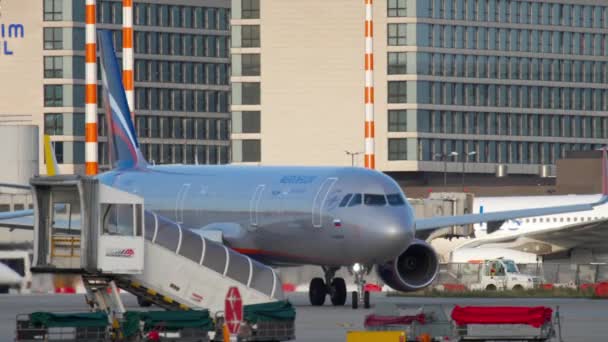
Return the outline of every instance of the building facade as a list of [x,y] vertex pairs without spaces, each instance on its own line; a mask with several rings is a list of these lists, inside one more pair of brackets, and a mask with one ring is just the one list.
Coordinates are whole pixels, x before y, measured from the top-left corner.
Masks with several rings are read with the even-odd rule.
[[[375,135],[376,167],[383,171],[434,172],[459,172],[466,167],[466,172],[495,173],[498,167],[505,167],[510,174],[532,175],[553,170],[556,160],[564,157],[567,151],[592,150],[607,143],[608,132],[608,3],[586,0],[374,0],[374,38]],[[234,161],[267,164],[330,165],[350,165],[352,153],[362,152],[364,147],[364,1],[328,1],[232,0],[233,146]],[[363,165],[360,155],[357,165]]]
[[[229,22],[230,12],[228,0],[193,0],[139,1],[134,2],[135,102],[135,123],[144,155],[153,163],[221,164],[230,161],[230,116],[229,112],[230,92],[229,81],[230,69],[229,50],[230,33]],[[22,37],[3,37],[15,51],[13,55],[3,57],[1,68],[8,75],[15,74],[16,84],[3,77],[3,105],[0,122],[19,121],[40,125],[40,131],[52,136],[60,169],[64,173],[84,173],[84,92],[85,0],[60,0],[26,1],[3,1],[1,22],[6,25],[20,23],[24,33]],[[119,59],[122,51],[122,0],[97,0],[97,28],[112,30]],[[105,119],[103,115],[101,89],[98,93],[99,119],[99,161],[101,170],[108,167]],[[41,171],[44,162],[40,151]]]

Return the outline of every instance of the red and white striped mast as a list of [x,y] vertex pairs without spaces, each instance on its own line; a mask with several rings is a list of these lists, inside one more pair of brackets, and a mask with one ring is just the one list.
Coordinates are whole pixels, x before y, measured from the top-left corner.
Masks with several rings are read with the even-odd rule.
[[364,97],[365,103],[365,159],[364,164],[365,168],[375,169],[375,141],[374,106],[374,96],[373,73],[374,66],[373,49],[373,0],[365,0],[365,93]]
[[123,0],[123,27],[122,31],[123,37],[122,55],[123,67],[123,83],[130,112],[132,121],[134,122],[134,65],[133,42],[133,0]]
[[96,0],[86,0],[85,15],[85,111],[85,171],[86,175],[96,175],[98,172],[98,132],[97,125],[98,121],[97,116],[97,77],[96,44]]

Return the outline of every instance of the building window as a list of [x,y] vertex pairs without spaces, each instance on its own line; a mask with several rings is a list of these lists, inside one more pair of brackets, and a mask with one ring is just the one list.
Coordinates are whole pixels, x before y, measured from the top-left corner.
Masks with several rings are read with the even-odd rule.
[[61,107],[63,104],[63,89],[62,85],[44,85],[44,105],[47,107]]
[[260,83],[248,82],[250,83],[242,83],[242,104],[247,105],[253,105],[260,104]]
[[407,58],[407,53],[403,52],[388,52],[388,74],[407,74],[406,62]]
[[58,21],[62,20],[62,10],[63,0],[44,0],[44,21]]
[[388,139],[388,160],[407,160],[407,139]]
[[260,76],[260,54],[241,54],[242,60],[242,76]]
[[62,35],[62,28],[44,28],[44,50],[57,50],[63,48]]
[[242,162],[257,162],[261,161],[261,147],[260,140],[242,140]]
[[242,19],[259,19],[260,17],[260,5],[259,0],[242,0]]
[[388,110],[388,128],[389,132],[407,132],[407,110]]
[[242,133],[261,133],[261,128],[260,111],[243,111],[242,114]]
[[45,117],[44,132],[48,135],[63,135],[63,114],[46,114]]
[[406,93],[407,83],[406,81],[393,81],[388,83],[388,103],[407,103],[407,98]]
[[64,162],[63,144],[65,144],[62,142],[54,142],[53,145],[53,149],[55,154],[55,158],[58,164],[63,164]]
[[63,60],[61,56],[44,56],[44,78],[63,78],[63,73],[62,62]]
[[407,24],[388,24],[388,45],[391,46],[403,45],[407,45],[406,36]]
[[259,25],[243,25],[242,28],[242,47],[260,47],[260,29]]
[[388,16],[391,17],[403,17],[407,16],[407,0],[388,0],[387,2],[387,6]]

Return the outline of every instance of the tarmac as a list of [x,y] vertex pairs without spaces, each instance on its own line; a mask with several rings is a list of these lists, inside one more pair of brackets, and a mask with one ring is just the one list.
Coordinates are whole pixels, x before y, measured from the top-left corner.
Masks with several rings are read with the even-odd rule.
[[[372,309],[363,309],[353,310],[348,302],[345,307],[334,307],[328,304],[322,307],[313,307],[308,304],[308,296],[304,293],[292,293],[287,296],[297,308],[296,337],[299,342],[307,341],[344,342],[347,331],[363,329],[363,323],[365,315],[372,313],[374,304],[391,302],[400,304],[417,305],[427,305],[434,304],[441,305],[448,314],[455,305],[475,305],[490,306],[494,305],[515,306],[542,306],[559,307],[562,323],[562,333],[563,341],[570,342],[584,341],[589,342],[608,340],[608,326],[607,322],[608,300],[548,298],[497,299],[485,298],[434,298],[388,297],[382,294],[372,294]],[[0,342],[14,340],[15,318],[18,313],[30,313],[36,311],[67,312],[82,312],[87,310],[83,295],[63,295],[34,294],[30,295],[0,295]],[[138,308],[134,296],[125,294],[122,299],[127,309]]]

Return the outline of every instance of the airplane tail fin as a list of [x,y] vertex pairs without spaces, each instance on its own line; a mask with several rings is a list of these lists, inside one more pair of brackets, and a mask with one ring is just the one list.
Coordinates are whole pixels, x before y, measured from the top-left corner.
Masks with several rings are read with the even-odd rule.
[[48,176],[54,176],[59,174],[58,164],[56,158],[55,152],[50,140],[50,135],[44,135],[44,154],[46,162],[46,170]]
[[100,60],[103,88],[103,93],[105,114],[108,129],[109,157],[112,167],[121,169],[138,167],[148,165],[140,150],[133,122],[131,116],[122,82],[121,73],[113,47],[111,31],[105,30],[99,30],[98,35],[100,54]]

